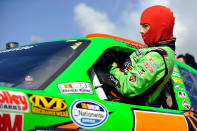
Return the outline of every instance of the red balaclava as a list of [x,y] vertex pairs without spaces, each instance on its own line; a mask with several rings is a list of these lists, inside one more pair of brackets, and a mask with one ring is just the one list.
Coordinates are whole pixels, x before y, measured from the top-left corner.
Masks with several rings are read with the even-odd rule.
[[158,5],[147,8],[147,9],[144,10],[141,16],[141,18],[140,25],[145,24],[149,24],[150,26],[149,30],[146,33],[142,34],[142,37],[145,43],[145,44],[150,45],[158,42],[164,40],[171,39],[173,38],[173,34],[174,20],[173,12],[168,8],[164,6]]

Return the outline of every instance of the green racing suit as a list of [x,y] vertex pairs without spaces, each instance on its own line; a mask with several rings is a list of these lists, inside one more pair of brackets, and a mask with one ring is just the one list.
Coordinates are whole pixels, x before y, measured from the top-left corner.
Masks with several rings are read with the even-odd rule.
[[129,59],[125,62],[123,66],[120,68],[117,63],[114,62],[111,66],[109,71],[110,75],[110,78],[115,85],[116,90],[123,96],[129,100],[130,102],[128,103],[134,103],[142,105],[150,105],[159,95],[165,83],[169,80],[173,70],[174,65],[175,51],[174,53],[175,47],[175,39],[171,39],[171,40],[161,42],[138,50],[131,54]]

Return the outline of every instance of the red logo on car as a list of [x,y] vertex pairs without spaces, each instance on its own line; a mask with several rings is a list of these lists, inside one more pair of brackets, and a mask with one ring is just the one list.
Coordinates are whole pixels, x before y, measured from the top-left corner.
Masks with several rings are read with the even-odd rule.
[[23,112],[29,112],[29,106],[27,98],[25,94],[21,92],[11,91],[4,90],[0,90],[0,110],[12,111]]

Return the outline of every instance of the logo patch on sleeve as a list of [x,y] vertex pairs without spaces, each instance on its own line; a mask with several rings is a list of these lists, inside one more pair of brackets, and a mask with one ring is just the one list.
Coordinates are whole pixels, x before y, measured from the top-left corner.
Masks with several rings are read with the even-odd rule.
[[137,76],[133,75],[132,74],[129,78],[129,81],[135,83],[136,83],[137,79]]
[[144,73],[145,72],[143,68],[142,70],[138,71],[138,72],[141,77]]
[[158,70],[159,66],[152,58],[148,56],[149,57],[147,57],[150,62],[151,62]]
[[143,65],[149,72],[153,72],[154,71],[152,67],[148,62],[144,61],[143,60]]

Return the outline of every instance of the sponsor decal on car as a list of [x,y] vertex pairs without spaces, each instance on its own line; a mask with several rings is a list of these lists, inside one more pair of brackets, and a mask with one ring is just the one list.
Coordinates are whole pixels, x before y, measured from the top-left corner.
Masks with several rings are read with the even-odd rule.
[[76,42],[78,43],[75,43],[70,47],[75,50],[76,49],[84,42]]
[[186,93],[182,91],[178,91],[178,96],[182,98],[187,98],[187,94]]
[[28,100],[26,96],[23,92],[12,91],[4,90],[0,90],[0,110],[11,111],[19,112],[28,113],[29,111],[29,105]]
[[176,78],[177,77],[172,77],[172,80],[176,83],[178,83],[183,84],[183,83],[182,79]]
[[143,65],[148,71],[153,72],[154,71],[152,67],[148,62],[144,61],[143,60]]
[[29,95],[29,97],[32,107],[32,113],[48,115],[60,116],[64,117],[68,117],[68,111],[67,106],[64,100],[65,99],[52,97],[47,96],[35,95]]
[[108,112],[106,108],[101,104],[95,101],[89,100],[77,100],[73,102],[70,109],[71,115],[71,117],[72,121],[80,127],[85,128],[93,128],[97,127],[101,125],[107,120],[108,116]]
[[176,76],[180,78],[180,75],[178,73],[174,72],[171,74],[174,76]]
[[191,106],[184,98],[184,102],[183,100],[182,105],[183,106],[187,109],[189,110]]
[[133,119],[136,120],[132,123],[134,124],[133,127],[134,127],[133,131],[175,131],[173,130],[180,131],[184,131],[182,130],[188,131],[188,125],[186,120],[183,114],[179,114],[163,112],[152,111],[140,110],[135,110],[133,111],[134,117]]
[[76,42],[78,40],[66,40],[66,42]]
[[158,70],[159,66],[152,58],[148,56],[149,57],[147,57],[150,62],[151,62]]
[[183,88],[185,87],[183,87],[178,84],[176,84],[174,85],[176,89],[186,90]]
[[177,68],[175,67],[174,66],[173,71],[179,72]]
[[132,47],[138,49],[142,48],[142,46],[136,44],[136,45],[132,43],[124,41],[119,41],[125,43],[126,43],[127,46]]
[[23,114],[6,113],[1,112],[0,113],[0,131],[23,131],[24,119]]
[[145,71],[142,69],[139,71],[138,72],[140,75],[141,77],[143,75]]
[[130,75],[129,80],[131,82],[136,83],[137,79],[137,76],[133,75]]
[[58,84],[58,87],[60,91],[62,94],[75,93],[91,94],[93,94],[93,91],[90,83],[82,82],[73,82],[69,83],[66,83]]

